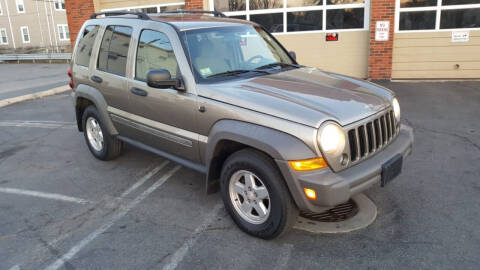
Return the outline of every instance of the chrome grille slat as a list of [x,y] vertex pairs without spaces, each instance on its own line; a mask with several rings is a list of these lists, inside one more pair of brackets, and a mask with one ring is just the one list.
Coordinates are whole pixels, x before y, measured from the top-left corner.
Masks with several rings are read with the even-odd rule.
[[361,157],[360,147],[360,143],[358,129],[355,129],[355,135],[356,145],[355,143],[356,147],[357,159],[355,160],[359,160]]
[[385,118],[387,133],[387,138],[390,139],[392,135],[392,132],[391,127],[389,114],[387,114],[389,113],[385,114]]
[[378,148],[380,149],[382,147],[383,143],[383,138],[381,128],[380,119],[377,119],[375,120],[378,132],[378,142],[379,140]]
[[388,140],[387,130],[385,121],[385,117],[383,114],[380,118],[380,119],[382,126],[382,134],[383,142],[385,145]]
[[367,125],[365,125],[363,126],[363,130],[365,141],[365,156],[367,156],[370,152],[370,146],[369,139],[367,131]]
[[350,154],[350,163],[353,164],[358,162],[377,152],[378,152],[392,141],[397,133],[397,126],[392,109],[387,112],[377,115],[374,119],[373,117],[353,127],[348,129],[348,135]]

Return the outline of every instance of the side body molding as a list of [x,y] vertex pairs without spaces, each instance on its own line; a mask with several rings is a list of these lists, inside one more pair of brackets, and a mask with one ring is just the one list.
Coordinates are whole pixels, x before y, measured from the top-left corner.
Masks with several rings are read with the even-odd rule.
[[89,99],[96,107],[102,118],[102,121],[105,125],[111,135],[117,135],[118,133],[109,116],[107,109],[107,105],[106,101],[103,96],[99,90],[93,87],[83,84],[79,84],[76,88],[75,92],[73,94],[75,105],[76,110],[77,124],[80,131],[81,129],[81,118],[78,117],[80,113],[78,107],[78,102],[79,98]]
[[276,160],[295,160],[312,158],[317,155],[304,143],[301,140],[283,132],[263,126],[234,120],[222,120],[215,123],[211,130],[208,138],[208,142],[205,153],[205,159],[207,167],[206,189],[209,194],[217,191],[222,163],[216,157],[219,150],[217,146],[224,140],[237,142],[264,152]]

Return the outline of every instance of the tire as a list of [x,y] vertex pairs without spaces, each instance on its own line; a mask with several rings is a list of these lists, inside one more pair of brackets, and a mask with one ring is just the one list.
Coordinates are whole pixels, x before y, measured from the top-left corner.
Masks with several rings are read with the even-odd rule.
[[[248,148],[239,151],[231,155],[225,162],[222,169],[220,185],[222,198],[227,211],[239,228],[250,235],[264,239],[271,239],[282,236],[293,226],[298,216],[298,210],[293,201],[283,178],[272,159],[263,153],[253,149]],[[268,199],[262,199],[265,195],[264,187],[267,191]],[[249,191],[248,186],[252,187],[253,194]],[[252,180],[245,182],[253,176],[253,185]]]
[[[105,161],[114,159],[120,155],[122,150],[123,145],[121,141],[114,137],[110,135],[103,122],[95,106],[92,105],[87,107],[83,113],[82,118],[82,124],[84,132],[84,137],[87,145],[90,151],[97,159]],[[99,143],[102,139],[103,143]],[[89,128],[93,127],[93,129]]]

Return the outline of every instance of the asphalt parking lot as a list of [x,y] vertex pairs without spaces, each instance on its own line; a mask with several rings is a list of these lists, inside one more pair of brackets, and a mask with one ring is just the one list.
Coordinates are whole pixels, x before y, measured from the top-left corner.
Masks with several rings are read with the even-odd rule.
[[0,64],[0,100],[11,98],[43,91],[68,84],[69,79],[66,74],[68,68],[68,64]]
[[376,187],[365,193],[377,204],[378,214],[376,221],[365,229],[345,234],[314,234],[294,229],[283,238],[270,241],[259,240],[243,233],[235,226],[223,208],[219,194],[205,195],[202,175],[144,151],[128,146],[118,160],[107,162],[98,161],[89,153],[82,134],[77,131],[71,99],[68,93],[0,108],[0,269],[254,269],[478,269],[480,261],[480,169],[480,82],[417,83],[380,82],[397,92],[402,108],[403,121],[413,126],[415,131],[414,151],[406,161],[403,174],[385,188]]

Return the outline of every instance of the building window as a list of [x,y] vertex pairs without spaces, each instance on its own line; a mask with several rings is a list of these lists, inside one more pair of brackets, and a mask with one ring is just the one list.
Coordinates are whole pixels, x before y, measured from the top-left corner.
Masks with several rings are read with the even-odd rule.
[[0,28],[0,45],[7,45],[8,43],[8,39],[7,32],[5,28]]
[[27,26],[24,26],[20,28],[22,37],[23,43],[30,43],[30,39],[29,30]]
[[69,32],[68,25],[64,24],[59,24],[58,27],[59,40],[63,41],[67,41],[70,40],[70,36]]
[[215,10],[223,12],[229,17],[253,21],[261,25],[270,32],[275,33],[282,33],[312,31],[319,31],[368,30],[369,18],[366,18],[365,8],[370,0],[225,0],[213,0]]
[[24,2],[23,0],[16,0],[16,5],[18,14],[19,13],[25,13],[25,9]]
[[3,15],[3,10],[1,0],[0,3],[0,16]]
[[480,0],[396,0],[396,10],[397,14],[396,19],[396,31],[450,31],[453,29],[480,29]]
[[55,9],[55,10],[60,11],[64,11],[65,9],[65,0],[56,0],[54,1]]
[[185,3],[183,2],[174,2],[176,3],[161,4],[157,5],[139,6],[124,7],[112,9],[105,9],[101,11],[112,11],[123,10],[139,12],[148,13],[159,13],[163,12],[168,11],[182,10],[185,9]]

